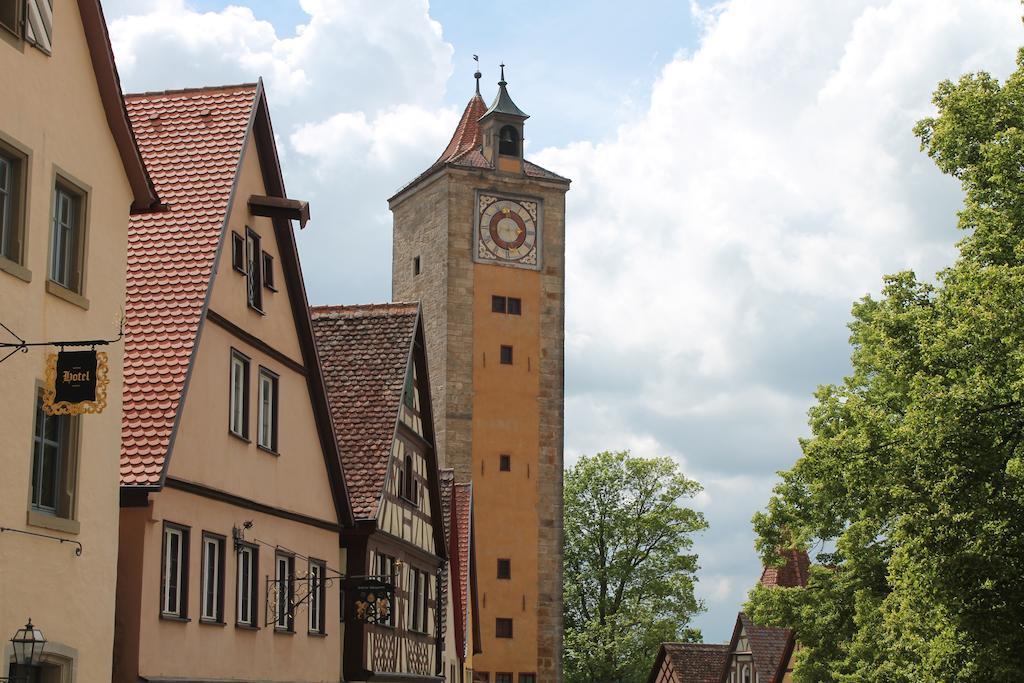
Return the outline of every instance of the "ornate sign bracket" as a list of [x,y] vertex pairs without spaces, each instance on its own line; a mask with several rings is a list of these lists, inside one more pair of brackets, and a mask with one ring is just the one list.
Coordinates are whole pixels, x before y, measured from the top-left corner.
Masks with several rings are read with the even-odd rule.
[[17,341],[13,342],[0,342],[0,350],[11,349],[7,354],[0,358],[0,364],[18,352],[27,353],[29,347],[36,347],[45,346],[58,347],[62,350],[66,347],[90,347],[94,349],[98,346],[106,346],[120,341],[124,335],[124,319],[123,316],[120,320],[118,335],[113,339],[75,340],[29,342],[23,339],[0,321],[0,326]]

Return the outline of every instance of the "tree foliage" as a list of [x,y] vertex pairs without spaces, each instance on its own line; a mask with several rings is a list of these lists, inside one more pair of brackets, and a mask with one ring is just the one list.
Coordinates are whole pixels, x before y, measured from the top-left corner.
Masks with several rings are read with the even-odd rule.
[[699,632],[685,628],[692,616],[703,608],[693,593],[698,557],[686,552],[692,547],[692,534],[707,527],[703,515],[680,504],[700,491],[700,484],[685,477],[671,458],[638,458],[625,451],[583,456],[565,475],[565,675],[568,683],[629,683],[645,681],[654,654],[662,641],[699,640]]
[[834,551],[821,558],[829,567],[815,567],[807,591],[755,589],[747,608],[761,623],[794,626],[803,645],[796,672],[796,681],[1000,681],[1018,678],[1024,650],[1024,50],[1019,52],[1016,72],[1003,84],[983,72],[940,84],[934,95],[938,116],[920,121],[914,132],[942,171],[960,180],[966,195],[958,225],[967,232],[954,265],[939,274],[935,286],[919,281],[911,271],[888,276],[880,299],[866,297],[853,306],[851,374],[842,384],[820,387],[810,414],[811,437],[801,442],[803,456],[782,477],[766,510],[753,518],[762,555],[768,561],[778,546],[822,543]]

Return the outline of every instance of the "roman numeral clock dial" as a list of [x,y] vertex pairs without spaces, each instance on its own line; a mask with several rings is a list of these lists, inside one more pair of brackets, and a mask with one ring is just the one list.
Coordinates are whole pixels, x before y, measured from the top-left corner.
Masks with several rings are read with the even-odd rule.
[[533,268],[538,268],[539,202],[534,200],[504,197],[480,193],[476,221],[476,260]]

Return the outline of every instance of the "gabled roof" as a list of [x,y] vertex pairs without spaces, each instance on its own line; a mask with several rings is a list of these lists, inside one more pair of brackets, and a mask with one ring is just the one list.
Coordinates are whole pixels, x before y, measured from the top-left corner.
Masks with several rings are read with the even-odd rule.
[[[285,190],[262,81],[252,84],[127,95],[125,99],[146,164],[166,204],[163,211],[133,216],[129,224],[121,467],[121,489],[157,490],[163,487],[201,333],[217,264],[225,238],[247,141],[253,137],[267,195],[286,198]],[[353,523],[307,306],[307,298],[290,221],[273,219],[273,227],[323,456],[339,522]]]
[[655,683],[658,679],[663,663],[667,660],[672,671],[671,683],[719,683],[722,671],[727,662],[729,651],[728,645],[722,644],[688,643],[662,643],[648,679],[649,683]]
[[198,337],[243,150],[256,110],[258,84],[128,95],[125,100],[145,162],[167,208],[160,212],[133,216],[130,222],[127,267],[121,478],[122,486],[159,487],[162,483]]
[[375,519],[384,487],[401,401],[417,328],[419,305],[404,303],[346,306],[319,306],[310,308],[313,326],[327,387],[335,433],[344,464],[347,486],[356,519]]
[[745,631],[748,640],[755,667],[762,683],[776,683],[781,681],[786,669],[786,665],[795,643],[793,629],[758,626],[748,616],[741,612],[737,617],[729,647],[729,654],[735,652],[740,634]]
[[[426,170],[393,195],[389,202],[441,169],[446,167],[470,169],[494,170],[495,166],[485,158],[482,150],[483,140],[479,122],[486,112],[486,106],[480,94],[475,94],[468,102],[450,141],[438,159]],[[523,159],[523,173],[528,177],[569,184],[569,180],[532,162]]]
[[143,161],[125,104],[104,17],[99,0],[78,0],[78,7],[96,80],[108,125],[114,139],[133,194],[132,213],[149,211],[159,207],[160,200],[151,178]]
[[806,587],[809,574],[810,561],[806,551],[798,549],[789,549],[779,552],[786,562],[782,567],[766,566],[759,581],[761,585],[768,587]]

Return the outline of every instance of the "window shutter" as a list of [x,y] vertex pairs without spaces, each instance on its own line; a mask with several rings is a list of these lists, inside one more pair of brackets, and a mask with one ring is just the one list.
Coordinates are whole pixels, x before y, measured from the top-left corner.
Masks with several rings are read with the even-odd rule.
[[245,274],[244,241],[242,235],[234,231],[231,233],[232,243],[232,268],[238,271]]
[[25,29],[25,40],[47,54],[52,54],[53,11],[52,0],[27,0],[26,13],[24,25]]
[[264,251],[262,255],[263,281],[263,286],[273,291],[276,291],[274,280],[273,256]]

